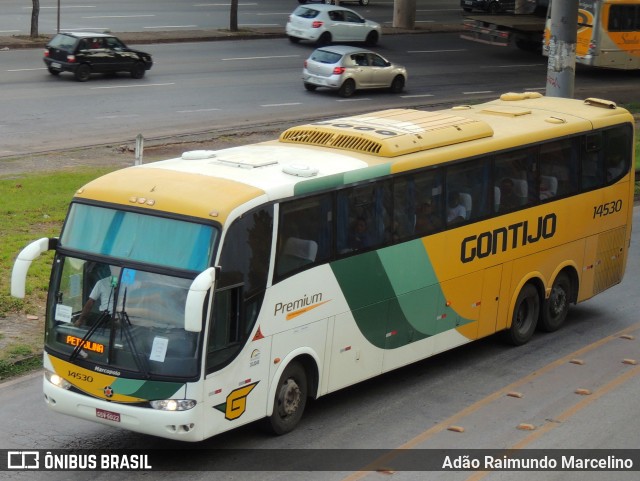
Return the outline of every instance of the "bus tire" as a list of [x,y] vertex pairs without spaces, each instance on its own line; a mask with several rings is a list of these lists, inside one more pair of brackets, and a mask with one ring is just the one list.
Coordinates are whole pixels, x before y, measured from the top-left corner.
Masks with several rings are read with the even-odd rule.
[[303,414],[306,404],[308,392],[308,386],[306,373],[303,367],[299,362],[292,361],[285,369],[278,383],[275,394],[273,412],[269,418],[269,422],[271,429],[275,434],[280,435],[285,434],[295,429]]
[[570,306],[570,301],[572,297],[571,292],[571,282],[567,274],[561,272],[556,278],[553,284],[549,298],[544,301],[542,311],[542,315],[540,321],[540,329],[546,332],[552,332],[557,330],[561,327],[565,320]]
[[514,308],[511,325],[506,332],[506,338],[509,343],[516,346],[522,345],[529,341],[535,331],[540,311],[540,297],[538,292],[533,284],[529,283],[524,285],[517,298]]

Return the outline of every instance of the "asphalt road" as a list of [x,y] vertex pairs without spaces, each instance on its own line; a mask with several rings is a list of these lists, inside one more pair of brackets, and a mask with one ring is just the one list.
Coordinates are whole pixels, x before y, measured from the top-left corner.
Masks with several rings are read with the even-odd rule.
[[[154,479],[168,480],[181,476],[196,480],[343,480],[473,480],[600,481],[604,479],[637,480],[637,472],[559,471],[537,472],[422,472],[401,470],[402,458],[395,453],[381,460],[377,454],[396,449],[448,449],[452,455],[474,453],[473,449],[637,449],[640,419],[637,415],[637,394],[640,389],[640,366],[623,362],[627,359],[640,361],[640,299],[636,293],[640,278],[640,232],[636,228],[624,282],[571,310],[564,328],[553,334],[538,333],[527,345],[516,348],[505,345],[496,335],[392,372],[322,398],[309,404],[299,428],[286,436],[272,437],[253,424],[200,443],[188,445],[111,428],[51,413],[42,400],[40,373],[0,385],[0,449],[24,450],[35,449],[127,448],[133,450],[164,449],[167,460],[186,467],[205,466],[214,471],[174,472],[153,472]],[[359,467],[340,471],[322,471],[329,463],[325,449],[361,449],[387,468],[386,472],[360,471]],[[88,473],[52,472],[24,474],[20,479],[86,479]],[[124,473],[90,473],[93,479],[120,479]],[[148,479],[148,474],[127,473],[127,479]],[[635,208],[634,223],[640,222],[640,209]],[[236,449],[231,455],[219,449]],[[308,450],[303,457],[296,449]],[[448,429],[456,425],[464,431]],[[302,472],[291,472],[297,465]]]
[[[220,29],[229,27],[230,2],[217,0],[190,2],[181,2],[174,0],[112,0],[108,2],[89,0],[51,0],[40,0],[39,31],[44,34],[57,32],[58,18],[61,29],[79,30],[83,29],[98,30],[110,29],[115,32],[149,32],[165,30]],[[239,0],[238,23],[241,28],[266,27],[284,27],[289,14],[299,5],[297,0]],[[31,2],[23,0],[3,0],[0,21],[0,35],[28,35],[30,31]],[[416,0],[416,22],[424,24],[460,20],[462,13],[458,0]],[[365,8],[356,3],[348,3],[343,6],[356,10],[366,17],[389,26],[393,17],[393,0],[373,0]]]
[[[115,77],[96,76],[86,83],[77,83],[69,73],[54,77],[48,74],[41,59],[42,51],[37,49],[2,52],[0,102],[3,106],[0,118],[0,157],[89,145],[131,142],[140,132],[147,140],[197,132],[236,131],[279,122],[285,127],[305,119],[335,117],[379,109],[401,107],[426,107],[446,103],[467,103],[482,98],[494,98],[507,91],[545,90],[546,61],[543,57],[515,49],[496,48],[462,40],[455,33],[392,35],[384,37],[376,50],[394,61],[408,66],[409,78],[405,92],[398,94],[364,91],[344,100],[330,91],[305,92],[300,77],[303,62],[315,47],[308,44],[292,44],[285,39],[143,45],[153,55],[156,64],[143,80],[134,80],[125,74]],[[579,69],[576,78],[576,96],[608,98],[619,101],[636,98],[639,73]]]

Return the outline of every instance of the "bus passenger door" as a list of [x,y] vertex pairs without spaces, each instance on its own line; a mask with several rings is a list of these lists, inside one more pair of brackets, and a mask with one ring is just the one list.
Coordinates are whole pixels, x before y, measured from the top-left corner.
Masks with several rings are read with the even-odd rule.
[[478,327],[477,338],[481,338],[492,334],[496,332],[498,315],[498,310],[501,290],[503,265],[487,268],[484,272],[481,306],[480,307],[480,317]]
[[[388,308],[388,302],[384,302],[358,309],[355,313],[347,312],[335,316],[331,352],[328,390],[333,391],[379,374],[382,372],[382,365],[384,353],[384,331]],[[354,318],[356,316],[367,321],[360,327]]]

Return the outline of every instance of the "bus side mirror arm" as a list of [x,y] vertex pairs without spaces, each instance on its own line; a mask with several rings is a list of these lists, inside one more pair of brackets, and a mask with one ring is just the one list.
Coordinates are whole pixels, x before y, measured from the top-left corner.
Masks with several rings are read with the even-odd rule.
[[33,260],[37,259],[40,255],[49,250],[55,250],[58,243],[58,238],[42,238],[29,244],[20,252],[15,261],[12,272],[11,281],[11,296],[18,298],[25,298],[26,281],[27,273]]
[[210,267],[198,275],[194,280],[189,289],[185,305],[185,323],[184,327],[187,332],[201,332],[202,328],[202,313],[206,297],[208,293],[213,287],[220,267]]

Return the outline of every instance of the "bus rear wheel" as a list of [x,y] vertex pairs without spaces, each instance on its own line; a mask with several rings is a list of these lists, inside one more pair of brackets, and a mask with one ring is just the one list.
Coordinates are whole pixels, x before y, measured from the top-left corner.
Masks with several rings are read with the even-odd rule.
[[553,284],[549,298],[544,300],[540,325],[540,329],[547,332],[551,332],[555,331],[561,327],[565,320],[570,306],[571,298],[571,283],[569,277],[564,273],[560,273],[557,277]]
[[274,433],[279,435],[287,433],[295,429],[303,414],[306,405],[308,390],[306,372],[300,363],[294,361],[286,367],[278,383],[275,394],[273,412],[269,419],[271,429]]
[[535,331],[540,311],[540,298],[537,289],[531,284],[525,284],[520,292],[516,301],[513,313],[511,326],[506,332],[506,337],[508,342],[517,346],[522,345],[529,341]]

